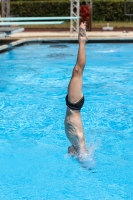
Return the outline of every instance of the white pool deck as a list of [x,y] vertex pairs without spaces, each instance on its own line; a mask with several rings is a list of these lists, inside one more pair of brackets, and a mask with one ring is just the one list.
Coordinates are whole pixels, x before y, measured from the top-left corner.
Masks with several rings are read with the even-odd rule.
[[[54,32],[48,31],[37,31],[29,32],[25,31],[25,32],[16,33],[9,36],[9,38],[15,38],[19,39],[26,38],[44,38],[49,39],[47,38],[53,39],[51,38],[56,39],[54,38],[59,39],[67,38],[70,39],[77,38],[77,33],[70,33],[70,31],[62,31],[58,32],[52,31]],[[90,31],[92,32],[87,32],[88,37],[91,39],[96,39],[98,38],[105,39],[103,38],[107,39],[109,38],[126,39],[130,38],[133,39],[133,31],[125,32],[127,31]]]

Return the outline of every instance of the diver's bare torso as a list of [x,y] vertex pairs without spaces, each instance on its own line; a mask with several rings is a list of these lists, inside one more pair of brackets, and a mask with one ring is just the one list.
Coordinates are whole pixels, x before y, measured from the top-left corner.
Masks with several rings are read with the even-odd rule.
[[[65,131],[68,138],[69,139],[75,141],[73,145],[74,146],[76,151],[77,151],[77,153],[81,151],[81,148],[85,148],[83,144],[84,144],[83,138],[81,136],[83,133],[84,132],[83,129],[80,113],[80,111],[77,111],[70,109],[67,106],[65,121]],[[75,138],[76,135],[77,139],[78,140],[76,140],[72,138],[73,137]]]

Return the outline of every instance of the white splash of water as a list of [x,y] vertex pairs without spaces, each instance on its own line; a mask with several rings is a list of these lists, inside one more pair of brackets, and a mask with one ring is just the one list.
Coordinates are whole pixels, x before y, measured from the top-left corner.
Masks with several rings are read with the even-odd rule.
[[96,167],[95,152],[96,148],[97,150],[97,145],[95,144],[92,145],[88,144],[87,147],[87,151],[80,154],[78,158],[79,161],[82,167],[88,170],[91,170],[95,168]]

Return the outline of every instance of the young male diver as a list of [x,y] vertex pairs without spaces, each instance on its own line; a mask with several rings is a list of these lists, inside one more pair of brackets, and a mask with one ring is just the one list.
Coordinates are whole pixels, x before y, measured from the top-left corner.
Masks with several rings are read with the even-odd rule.
[[78,40],[79,42],[78,52],[76,65],[74,67],[70,81],[68,87],[68,92],[66,98],[66,103],[67,107],[66,112],[65,123],[64,121],[66,135],[72,145],[68,147],[68,153],[73,156],[77,157],[80,161],[84,160],[84,159],[89,153],[86,147],[85,136],[84,138],[84,133],[81,116],[80,111],[84,103],[84,96],[82,90],[83,80],[82,82],[83,71],[85,66],[86,60],[86,52],[85,45],[88,38],[87,39],[86,30],[86,24],[82,22],[79,28]]

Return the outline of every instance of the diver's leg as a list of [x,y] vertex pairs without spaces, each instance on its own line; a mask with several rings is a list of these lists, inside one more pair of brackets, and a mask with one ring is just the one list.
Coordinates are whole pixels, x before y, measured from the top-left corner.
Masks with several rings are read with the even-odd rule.
[[[88,39],[86,35],[86,25],[85,23],[81,23],[79,31],[79,37],[78,35],[79,42],[79,46],[77,60],[76,64],[73,70],[72,77],[69,84],[68,89],[68,98],[69,102],[74,103],[78,102],[82,97],[83,96],[82,91],[82,77],[84,68],[86,61],[86,55],[85,44],[87,39]],[[82,149],[83,152],[86,148],[84,134],[81,117],[79,117],[75,120],[77,120],[78,126],[80,130],[78,133],[78,135],[69,135],[66,130],[67,136],[68,138],[73,145],[68,148],[68,153],[72,154],[70,155],[75,155],[77,152],[79,155],[79,151]]]
[[79,44],[77,60],[76,64],[73,70],[72,76],[68,87],[68,99],[71,103],[75,103],[79,101],[82,97],[83,96],[82,91],[82,76],[84,68],[86,61],[86,55],[85,44],[87,39],[86,32],[86,25],[85,23],[81,23],[79,30],[79,37],[78,35]]

